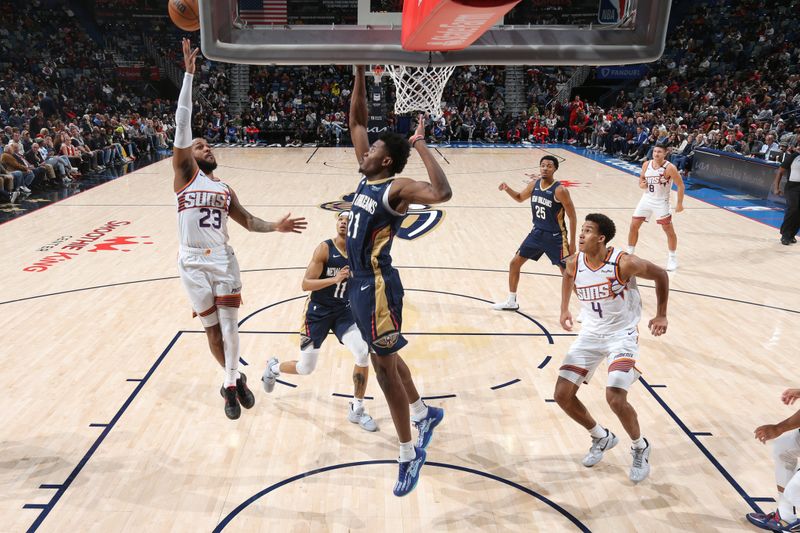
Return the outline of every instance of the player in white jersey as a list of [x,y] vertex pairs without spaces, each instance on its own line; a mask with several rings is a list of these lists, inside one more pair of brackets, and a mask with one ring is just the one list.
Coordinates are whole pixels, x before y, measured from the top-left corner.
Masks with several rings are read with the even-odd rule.
[[640,188],[644,189],[644,193],[633,215],[628,238],[628,253],[633,254],[638,240],[639,229],[643,223],[653,216],[667,235],[668,247],[667,271],[672,271],[678,268],[677,255],[677,237],[672,221],[672,215],[670,203],[670,196],[673,183],[677,184],[677,203],[674,212],[679,213],[683,211],[683,203],[685,188],[682,178],[675,165],[665,160],[668,151],[664,145],[656,144],[653,149],[653,159],[644,163],[639,181]]
[[[776,531],[800,531],[800,518],[796,515],[800,507],[800,473],[798,469],[800,453],[800,409],[791,416],[776,424],[763,425],[755,429],[755,438],[763,443],[774,438],[773,457],[775,461],[775,473],[778,493],[777,510],[766,514],[760,513],[750,513],[745,517],[753,524],[762,529]],[[800,389],[787,389],[781,396],[782,403],[790,406],[800,399]]]
[[636,284],[636,276],[655,281],[657,301],[657,314],[648,324],[653,336],[663,335],[667,328],[667,304],[669,288],[669,279],[666,271],[650,262],[608,246],[616,231],[613,221],[603,214],[588,214],[579,234],[579,253],[568,258],[563,278],[560,323],[565,330],[572,331],[573,323],[569,308],[570,297],[575,292],[581,304],[583,318],[581,331],[569,350],[559,371],[554,397],[559,406],[572,418],[590,432],[592,443],[589,451],[582,461],[584,466],[591,467],[600,462],[604,453],[619,443],[616,435],[595,421],[576,394],[581,383],[588,383],[596,369],[605,358],[608,362],[608,373],[605,398],[632,440],[633,460],[629,476],[632,481],[640,482],[649,475],[650,444],[641,434],[636,412],[627,399],[628,389],[641,375],[635,365],[638,358],[638,325],[641,315],[641,300]]
[[209,145],[204,139],[191,139],[192,83],[198,49],[191,49],[189,39],[183,39],[182,45],[186,71],[178,102],[173,158],[174,190],[177,196],[180,242],[178,265],[181,281],[188,294],[193,308],[204,326],[212,355],[225,370],[224,384],[220,392],[225,400],[225,414],[230,419],[240,418],[241,406],[252,408],[255,400],[246,383],[246,376],[238,371],[239,355],[238,311],[241,301],[241,284],[239,268],[234,252],[228,244],[227,220],[228,216],[250,231],[261,232],[279,231],[300,233],[306,226],[305,218],[290,219],[288,214],[277,222],[267,222],[252,215],[239,202],[233,190],[214,176],[217,163]]

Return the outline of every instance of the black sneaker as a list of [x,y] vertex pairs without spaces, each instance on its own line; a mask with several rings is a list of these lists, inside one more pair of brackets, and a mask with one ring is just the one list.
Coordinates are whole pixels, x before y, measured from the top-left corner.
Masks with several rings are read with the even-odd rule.
[[236,390],[238,399],[242,407],[249,409],[253,407],[255,402],[255,399],[253,394],[247,386],[247,380],[246,375],[240,372],[240,378],[236,382]]
[[237,396],[237,387],[234,385],[227,388],[223,387],[219,390],[225,401],[225,413],[228,418],[232,420],[235,420],[239,418],[241,414],[241,408]]
[[781,238],[781,244],[787,246],[791,244],[793,242],[789,239],[784,237],[785,238]]
[[793,236],[790,240],[790,243],[794,244],[798,242],[797,241],[796,237]]

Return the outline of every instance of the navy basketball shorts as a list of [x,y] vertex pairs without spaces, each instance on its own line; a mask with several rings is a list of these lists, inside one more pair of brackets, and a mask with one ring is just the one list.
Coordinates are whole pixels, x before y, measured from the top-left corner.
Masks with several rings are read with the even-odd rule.
[[344,305],[333,308],[316,303],[309,299],[300,330],[302,349],[313,343],[313,349],[320,349],[329,332],[333,332],[341,344],[343,335],[354,325],[353,316],[349,307]]
[[357,276],[352,278],[348,286],[350,305],[356,324],[361,332],[362,336],[372,351],[378,355],[389,355],[398,351],[407,345],[407,340],[401,335],[403,297],[404,293],[399,274],[396,270],[392,269],[379,275],[365,276]]
[[525,239],[518,250],[519,256],[538,261],[543,254],[547,256],[553,265],[564,266],[564,260],[569,254],[568,248],[563,236],[560,232],[548,232],[534,228]]

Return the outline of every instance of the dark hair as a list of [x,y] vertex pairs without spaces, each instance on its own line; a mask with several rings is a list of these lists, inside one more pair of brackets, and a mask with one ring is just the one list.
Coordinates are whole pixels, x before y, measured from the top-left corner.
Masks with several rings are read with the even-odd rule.
[[660,148],[666,151],[668,150],[668,146],[666,143],[660,142],[661,143],[656,143],[653,148]]
[[389,156],[392,160],[392,164],[389,168],[389,176],[393,176],[403,171],[409,157],[411,147],[408,141],[401,135],[388,132],[380,135],[379,140],[383,141]]
[[584,220],[597,224],[598,226],[599,233],[605,237],[605,242],[606,244],[613,239],[616,233],[616,228],[614,222],[606,215],[598,213],[591,213],[586,216]]
[[554,156],[550,155],[545,155],[540,159],[540,164],[542,163],[541,162],[547,160],[551,161],[554,165],[557,170],[559,167],[559,163],[558,159]]

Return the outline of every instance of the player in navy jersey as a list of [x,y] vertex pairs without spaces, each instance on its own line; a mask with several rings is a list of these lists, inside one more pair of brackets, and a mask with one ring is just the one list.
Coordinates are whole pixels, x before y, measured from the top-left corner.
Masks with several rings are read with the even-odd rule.
[[[532,181],[520,192],[516,192],[504,182],[500,184],[499,190],[504,191],[517,202],[530,201],[533,223],[533,227],[510,262],[509,275],[509,294],[507,300],[492,305],[495,310],[518,310],[517,292],[521,267],[529,259],[538,260],[542,255],[546,255],[554,265],[558,266],[563,274],[566,257],[575,253],[576,216],[575,209],[568,191],[560,182],[554,180],[554,175],[559,167],[558,159],[551,155],[544,155],[540,161],[540,177]],[[569,219],[569,232],[565,223],[565,214]]]
[[[408,343],[401,333],[403,289],[398,272],[392,266],[391,249],[392,243],[410,204],[437,204],[449,200],[452,194],[445,174],[424,142],[424,116],[420,116],[415,134],[408,140],[394,133],[384,134],[370,146],[367,133],[368,117],[364,68],[360,66],[357,70],[351,100],[349,126],[362,178],[354,196],[346,241],[351,277],[348,289],[352,311],[357,325],[370,348],[377,379],[386,398],[400,442],[399,473],[393,492],[398,496],[405,496],[415,487],[426,456],[425,450],[431,439],[433,430],[443,418],[443,410],[423,403],[411,377],[410,371],[398,352]],[[416,149],[430,178],[430,183],[393,177],[404,169],[412,147]],[[410,420],[414,421],[419,431],[416,447],[412,444]]]
[[277,378],[281,373],[305,375],[312,373],[316,366],[321,346],[329,332],[333,332],[341,343],[354,354],[355,364],[353,372],[354,398],[350,403],[348,419],[368,431],[377,431],[377,426],[371,416],[365,412],[364,402],[369,366],[369,350],[354,321],[347,296],[347,289],[350,272],[345,246],[345,235],[349,218],[349,212],[338,213],[336,225],[337,234],[335,238],[326,240],[318,245],[306,270],[301,289],[311,292],[306,302],[300,330],[301,339],[299,360],[287,361],[280,363],[276,357],[270,359],[262,378],[264,389],[269,393],[274,389]]

